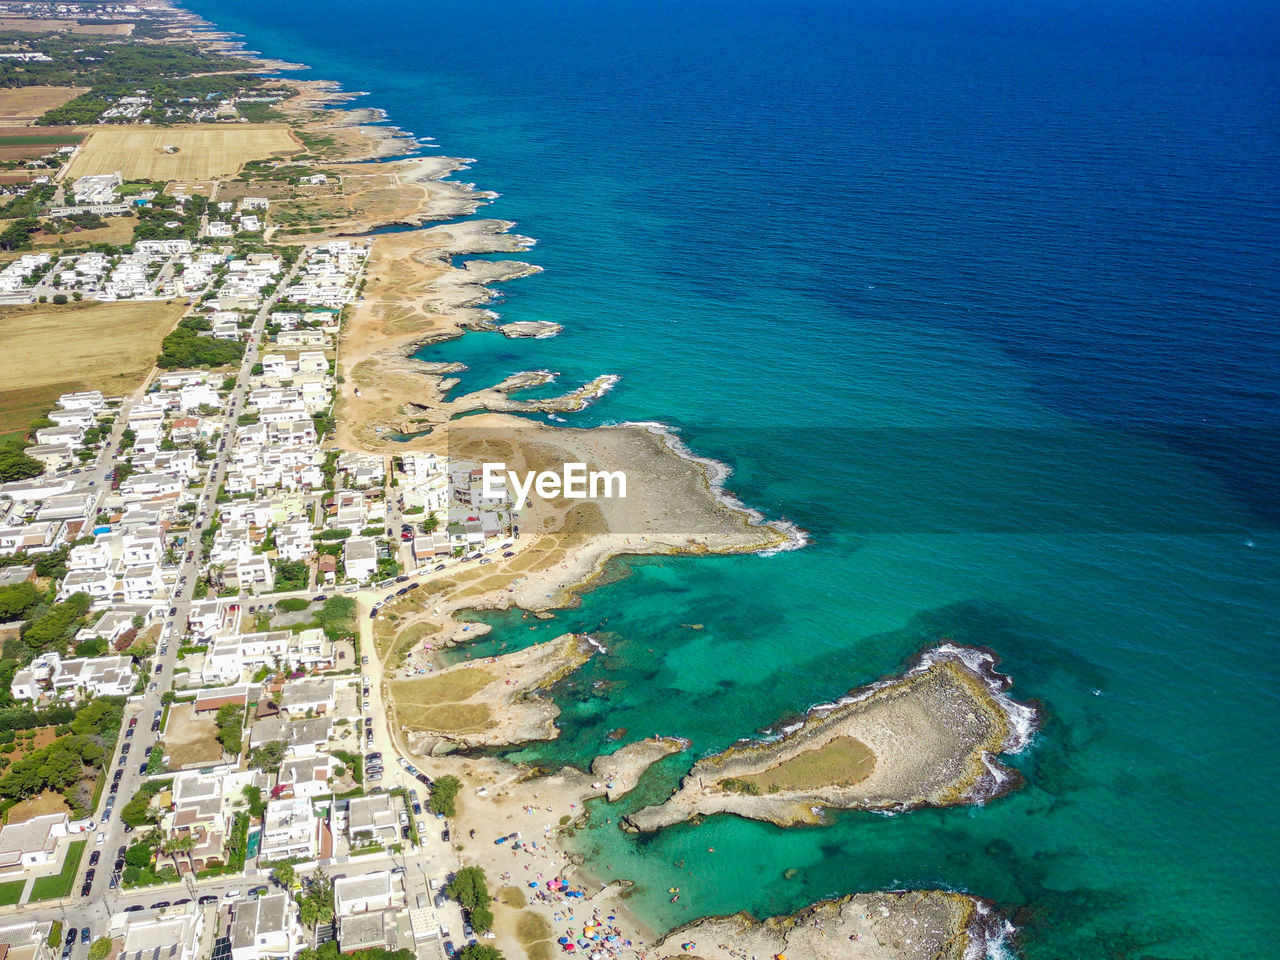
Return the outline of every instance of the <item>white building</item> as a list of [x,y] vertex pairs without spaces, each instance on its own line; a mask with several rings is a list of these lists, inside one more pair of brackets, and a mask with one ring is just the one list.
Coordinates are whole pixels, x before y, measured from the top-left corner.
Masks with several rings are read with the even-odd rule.
[[296,796],[291,799],[276,799],[268,802],[263,823],[260,858],[268,862],[296,857],[309,860],[315,857],[319,849],[321,822],[314,812],[310,798]]
[[257,897],[251,897],[233,903],[234,917],[229,931],[231,960],[292,960],[309,942],[301,925],[297,906],[287,892],[277,891]]

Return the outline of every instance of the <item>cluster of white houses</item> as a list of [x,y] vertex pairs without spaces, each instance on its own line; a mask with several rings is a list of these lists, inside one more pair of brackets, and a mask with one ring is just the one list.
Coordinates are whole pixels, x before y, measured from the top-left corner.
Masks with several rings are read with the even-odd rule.
[[371,242],[356,244],[346,240],[335,240],[309,249],[292,282],[282,293],[283,299],[313,307],[340,309],[350,301],[371,248]]

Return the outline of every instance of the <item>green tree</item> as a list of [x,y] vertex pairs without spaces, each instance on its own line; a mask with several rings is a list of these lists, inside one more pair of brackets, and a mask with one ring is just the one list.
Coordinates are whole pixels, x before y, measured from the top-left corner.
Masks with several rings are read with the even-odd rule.
[[476,866],[468,866],[460,869],[446,888],[446,893],[469,911],[473,911],[479,907],[486,906],[490,901],[483,870]]
[[88,960],[104,960],[110,954],[112,947],[112,942],[110,938],[104,937],[98,937],[90,946],[88,953]]
[[492,929],[494,921],[494,916],[492,911],[488,905],[479,905],[470,911],[470,921],[472,926],[478,933],[483,934]]
[[465,947],[459,955],[459,960],[504,960],[503,954],[494,947],[482,944],[473,944]]
[[287,745],[282,741],[271,741],[251,750],[248,765],[252,768],[265,771],[277,771],[283,761]]
[[19,619],[27,612],[36,606],[42,598],[35,585],[28,581],[0,587],[0,622],[10,621]]
[[44,471],[44,466],[40,461],[28,456],[22,450],[11,448],[0,450],[0,482],[10,482],[33,478],[41,475]]
[[291,889],[295,879],[295,871],[292,865],[288,864],[281,864],[273,870],[275,882],[287,891]]
[[445,775],[435,780],[432,785],[428,806],[431,812],[441,814],[447,817],[452,817],[456,815],[456,798],[462,786],[461,781],[454,775]]
[[240,706],[233,704],[227,704],[219,708],[215,720],[218,729],[217,738],[225,751],[229,754],[238,754],[241,748],[243,737],[243,710]]

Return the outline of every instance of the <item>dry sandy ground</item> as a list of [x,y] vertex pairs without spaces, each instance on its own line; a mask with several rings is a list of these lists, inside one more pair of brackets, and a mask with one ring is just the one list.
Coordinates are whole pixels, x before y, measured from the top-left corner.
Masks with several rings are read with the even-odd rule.
[[[89,87],[31,86],[25,87],[0,89],[0,127],[28,126],[45,113],[88,91]],[[4,29],[4,21],[0,20],[0,30]]]
[[5,822],[9,824],[16,824],[24,822],[35,817],[53,813],[65,812],[70,813],[70,809],[62,795],[55,792],[46,790],[35,796],[18,802],[7,811]]
[[139,222],[133,217],[109,217],[105,219],[106,225],[100,228],[74,231],[63,234],[54,234],[40,231],[33,238],[34,246],[44,248],[65,245],[78,247],[85,244],[104,243],[114,245],[125,245],[131,243],[134,226]]
[[196,715],[192,704],[177,704],[170,708],[162,736],[165,756],[169,757],[168,764],[173,769],[221,761],[224,752],[216,738],[217,726],[212,714]]
[[[196,180],[234,175],[249,161],[300,153],[303,148],[286,124],[191,124],[166,128],[144,125],[115,125],[95,127],[67,169],[65,178],[69,181],[82,176],[118,172],[127,180]],[[176,153],[167,151],[165,147],[177,147]]]

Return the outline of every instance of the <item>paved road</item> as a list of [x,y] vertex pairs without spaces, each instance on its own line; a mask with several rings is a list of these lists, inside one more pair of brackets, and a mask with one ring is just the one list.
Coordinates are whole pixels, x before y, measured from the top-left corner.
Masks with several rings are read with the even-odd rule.
[[[174,593],[162,618],[160,652],[152,661],[146,689],[140,697],[131,700],[126,710],[126,726],[105,776],[113,777],[120,771],[118,787],[104,789],[89,847],[102,853],[88,897],[77,902],[75,913],[92,916],[98,908],[115,910],[131,902],[151,901],[151,894],[141,894],[132,899],[109,886],[117,849],[130,840],[118,813],[143,784],[147,748],[156,745],[159,734],[152,730],[153,720],[162,708],[162,693],[171,687],[177,654],[203,557],[200,533],[210,523],[229,460],[229,441],[244,406],[251,369],[257,361],[266,321],[279,296],[269,297],[256,315],[235,386],[227,402],[223,433],[207,471],[186,546],[192,559],[183,554],[177,570]],[[98,491],[99,507],[110,490],[105,476],[117,461],[129,412],[145,393],[145,385],[125,401],[116,417],[110,439],[93,467],[76,477],[78,482]],[[87,853],[72,892],[78,897],[89,864]],[[276,289],[283,289],[297,272],[303,260],[301,256]]]
[[[89,927],[94,938],[108,930],[111,915],[135,906],[150,910],[153,904],[214,896],[221,901],[270,882],[268,877],[252,869],[242,876],[197,881],[188,877],[181,883],[129,892],[110,884],[118,852],[131,838],[118,814],[145,781],[145,753],[159,741],[151,725],[162,707],[162,693],[171,687],[179,647],[205,551],[199,535],[213,519],[217,493],[225,478],[230,457],[230,441],[245,404],[251,368],[258,362],[267,319],[279,297],[273,295],[256,314],[234,389],[227,399],[224,430],[210,462],[186,544],[190,559],[183,552],[172,596],[162,618],[160,652],[148,667],[151,671],[144,693],[130,700],[125,713],[125,729],[105,775],[114,783],[117,770],[120,774],[117,788],[104,790],[87,850],[73,888],[71,904],[24,908],[23,915],[42,920],[61,920],[65,927]],[[433,877],[441,885],[446,874],[459,866],[456,850],[440,841],[441,822],[424,812],[426,841],[420,849],[393,857],[330,866],[331,875],[353,876],[394,867],[403,868],[411,906],[420,892],[430,896],[429,883]],[[382,722],[381,671],[375,656],[364,668],[372,683],[369,715],[374,716],[375,745],[383,752],[386,769],[383,787],[402,786],[415,788],[425,802],[427,789],[403,770],[397,759],[406,759]],[[95,490],[99,507],[111,490],[106,475],[117,461],[128,414],[145,393],[145,385],[125,400],[117,414],[112,433],[96,463],[76,475],[78,489]],[[373,650],[368,615],[370,607],[407,583],[387,589],[366,589],[356,595],[365,651]],[[455,943],[462,944],[462,918],[458,906],[450,901],[440,913]],[[88,896],[78,895],[93,851],[101,853]],[[252,598],[255,604],[273,604],[284,597],[310,595],[311,590],[275,593]],[[301,267],[301,256],[276,288],[286,288]],[[88,948],[77,939],[70,960],[85,960]],[[398,536],[400,517],[398,504],[388,520]],[[416,583],[429,573],[423,570],[409,580]]]

